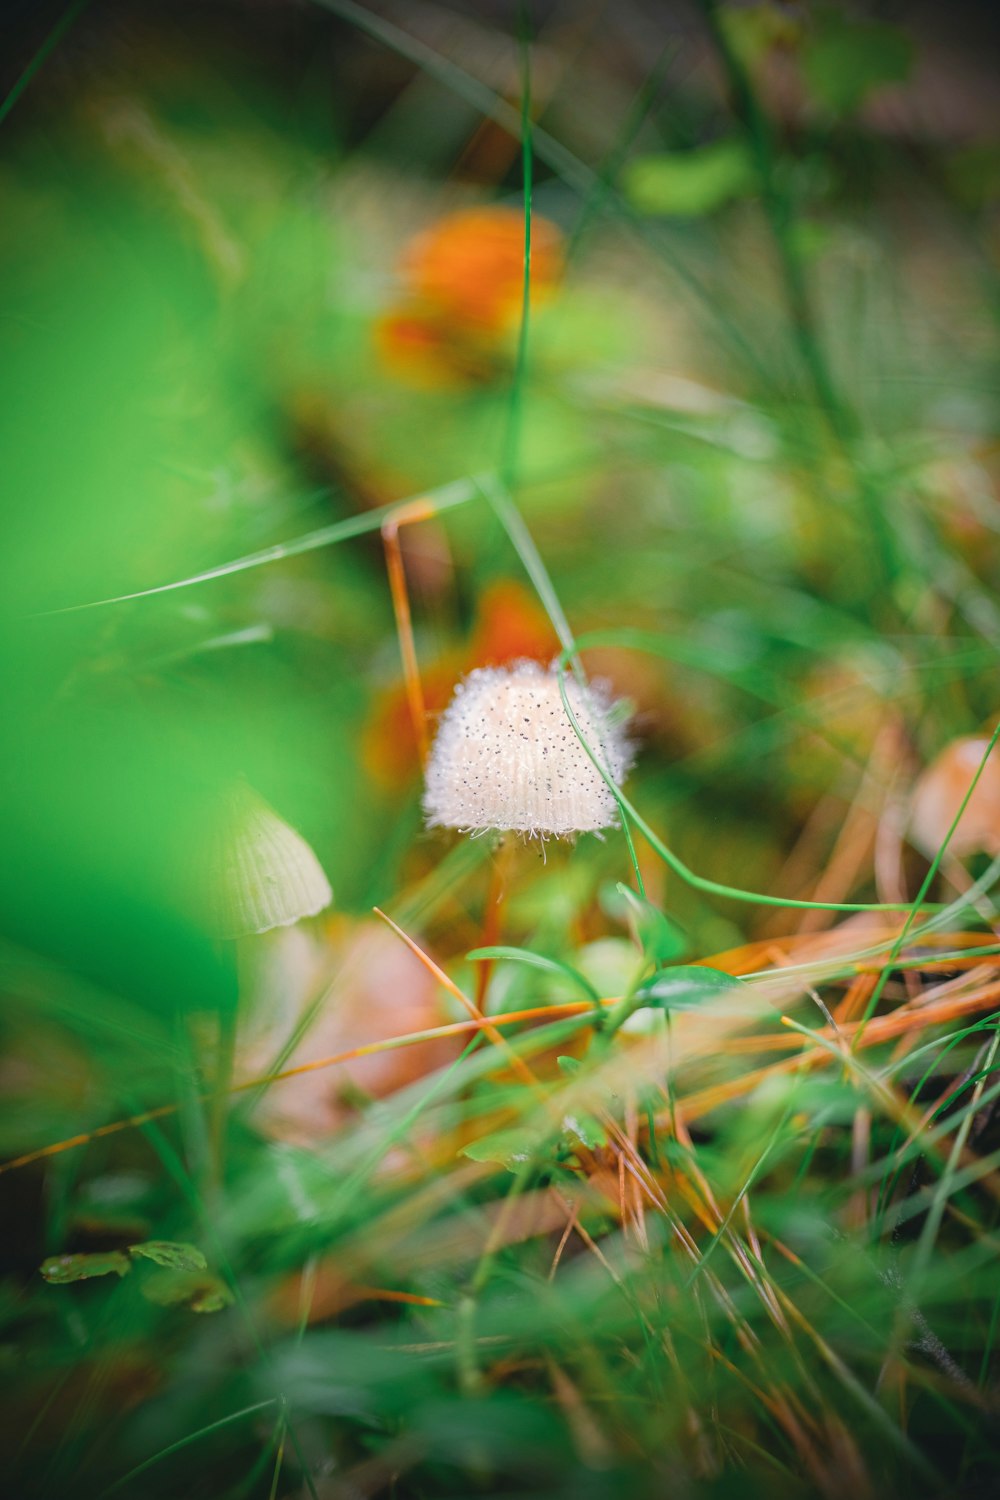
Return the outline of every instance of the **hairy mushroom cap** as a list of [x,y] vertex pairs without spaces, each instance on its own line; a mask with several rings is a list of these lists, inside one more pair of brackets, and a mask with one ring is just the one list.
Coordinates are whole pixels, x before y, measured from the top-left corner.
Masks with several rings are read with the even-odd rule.
[[243,780],[227,790],[212,834],[205,873],[209,922],[215,935],[226,940],[289,926],[305,917],[316,915],[332,902],[332,889],[310,845]]
[[[921,774],[913,790],[910,829],[912,841],[924,853],[933,859],[943,843],[987,749],[988,738],[964,737],[951,742]],[[980,851],[995,852],[1000,848],[1000,750],[995,750],[987,761],[949,844],[950,854],[962,856]]]
[[[582,744],[562,702],[557,672],[526,660],[511,667],[477,668],[461,682],[442,717],[427,767],[424,807],[429,824],[475,832],[515,830],[529,837],[566,836],[616,825],[617,801]],[[620,782],[632,758],[630,747],[604,693],[566,677],[567,697],[584,737],[615,783]]]

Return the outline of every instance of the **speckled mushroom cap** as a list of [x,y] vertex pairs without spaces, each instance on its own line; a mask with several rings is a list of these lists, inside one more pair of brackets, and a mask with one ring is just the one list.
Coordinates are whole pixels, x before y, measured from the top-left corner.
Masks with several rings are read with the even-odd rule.
[[[424,808],[429,824],[456,828],[463,831],[512,830],[530,837],[562,836],[614,826],[618,822],[615,798],[583,747],[563,705],[556,672],[531,661],[508,667],[475,669],[460,683],[440,722],[427,768]],[[567,675],[567,697],[583,734],[617,784],[632,761],[631,749],[621,729],[612,719],[610,702],[598,688],[584,687]]]

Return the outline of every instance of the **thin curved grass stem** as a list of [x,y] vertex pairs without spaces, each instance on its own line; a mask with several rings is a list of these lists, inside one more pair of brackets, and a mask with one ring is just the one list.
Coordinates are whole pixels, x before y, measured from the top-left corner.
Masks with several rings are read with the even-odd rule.
[[218,579],[314,551],[379,530],[411,504],[423,503],[431,507],[435,514],[469,503],[482,493],[481,476],[469,476],[444,485],[422,497],[390,502],[380,507],[348,516],[344,519],[183,578],[122,594],[39,612],[30,618],[42,618],[85,611],[155,596]]
[[73,0],[47,35],[27,65],[20,73],[0,104],[0,124],[4,121],[20,97],[30,85],[47,60],[79,17],[90,4],[92,0]]
[[851,912],[876,912],[903,911],[914,914],[914,903],[855,903],[821,902],[775,896],[734,887],[700,876],[689,868],[659,837],[620,790],[588,742],[572,709],[565,686],[567,654],[564,650],[556,665],[562,704],[584,749],[616,799],[624,823],[629,817],[654,850],[673,872],[694,889],[745,903],[787,909]]

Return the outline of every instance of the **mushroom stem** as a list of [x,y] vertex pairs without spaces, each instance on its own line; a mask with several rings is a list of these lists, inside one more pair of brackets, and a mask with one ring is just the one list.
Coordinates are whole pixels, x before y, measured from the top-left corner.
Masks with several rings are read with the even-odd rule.
[[219,1030],[213,1093],[210,1112],[209,1138],[210,1148],[209,1168],[212,1185],[219,1188],[223,1182],[225,1163],[226,1129],[234,1072],[239,1009],[239,994],[235,1003],[219,1005]]
[[[221,1000],[218,1009],[218,1031],[212,1092],[209,1110],[209,1170],[212,1186],[220,1188],[224,1177],[228,1117],[233,1103],[237,1048],[244,1041],[241,1032],[260,1010],[262,977],[268,975],[264,959],[269,939],[276,934],[245,935],[235,939],[236,993],[227,1000]],[[286,929],[279,929],[277,935],[284,937]]]
[[[502,915],[510,880],[516,842],[512,837],[501,835],[490,864],[484,911],[481,947],[491,947],[497,944],[501,935]],[[483,1010],[494,963],[487,960],[478,966],[475,1000],[478,1008]]]

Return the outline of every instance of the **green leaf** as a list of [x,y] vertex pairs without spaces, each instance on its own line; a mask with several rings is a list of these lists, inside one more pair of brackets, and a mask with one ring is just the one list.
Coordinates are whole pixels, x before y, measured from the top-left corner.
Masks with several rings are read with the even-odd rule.
[[507,946],[482,947],[471,951],[466,956],[469,961],[481,961],[502,959],[516,961],[568,978],[577,985],[588,998],[595,1001],[599,1000],[600,996],[584,975],[565,962],[534,953],[520,948]]
[[822,11],[815,19],[815,27],[802,52],[802,72],[812,95],[832,113],[840,115],[855,111],[871,91],[885,84],[905,81],[913,66],[913,46],[910,38],[892,26],[879,22],[852,19],[833,9]]
[[160,1266],[183,1271],[199,1271],[208,1269],[205,1256],[196,1246],[182,1242],[148,1241],[129,1246],[129,1253],[133,1256],[147,1259]]
[[463,1148],[462,1154],[472,1160],[479,1162],[494,1162],[512,1169],[531,1160],[537,1153],[540,1143],[538,1132],[525,1128],[512,1128],[489,1134]]
[[200,1313],[220,1311],[233,1302],[233,1295],[223,1281],[213,1275],[185,1270],[165,1269],[146,1278],[142,1284],[142,1293],[149,1301],[164,1307],[186,1305],[189,1310]]
[[658,1007],[668,1011],[676,1009],[693,1009],[709,1002],[724,993],[730,993],[745,988],[744,982],[722,971],[699,965],[673,967],[661,970],[640,986],[638,993],[642,1005]]
[[687,941],[680,928],[648,900],[620,882],[614,887],[620,902],[620,910],[627,916],[646,955],[658,966],[664,965],[681,956],[687,948]]
[[227,1287],[220,1282],[212,1286],[205,1286],[195,1294],[188,1304],[190,1311],[201,1314],[217,1312],[232,1304],[233,1296]]
[[591,1150],[599,1149],[607,1144],[607,1135],[600,1123],[594,1116],[586,1114],[572,1115],[567,1114],[562,1121],[564,1135],[575,1139]]
[[787,7],[769,0],[763,0],[763,3],[725,6],[718,11],[717,19],[730,48],[749,71],[777,47],[787,50],[795,47],[799,41],[802,25],[800,18]]
[[681,152],[664,152],[636,158],[625,168],[622,185],[624,194],[636,209],[645,214],[684,217],[699,217],[710,213],[737,197],[749,195],[755,190],[756,176],[752,162],[744,145],[736,139],[729,138]]
[[[607,1144],[607,1134],[595,1116],[584,1114],[564,1116],[562,1123],[564,1136],[574,1137],[589,1149],[597,1149]],[[570,1077],[576,1077],[581,1074],[583,1066],[580,1060],[568,1055],[559,1055],[557,1059],[557,1064],[563,1073]]]
[[44,1261],[40,1269],[43,1276],[50,1284],[64,1284],[113,1274],[124,1277],[131,1269],[130,1263],[125,1254],[119,1251],[95,1253],[62,1255],[51,1257]]

